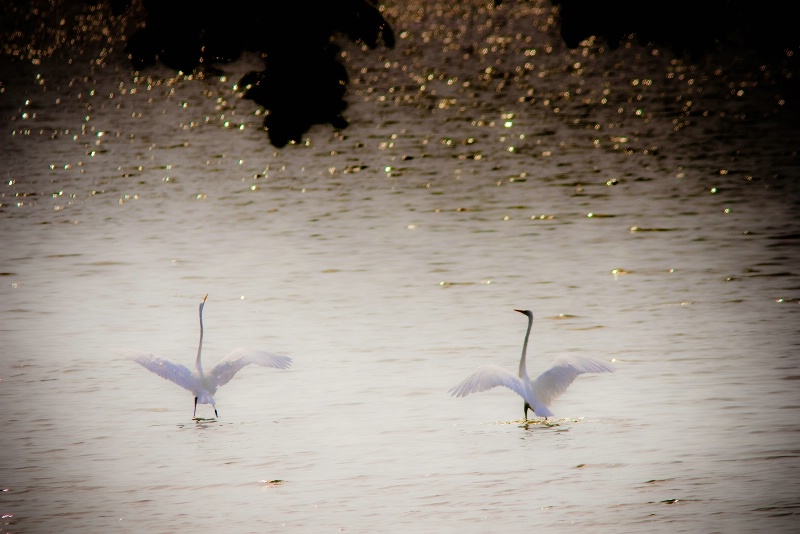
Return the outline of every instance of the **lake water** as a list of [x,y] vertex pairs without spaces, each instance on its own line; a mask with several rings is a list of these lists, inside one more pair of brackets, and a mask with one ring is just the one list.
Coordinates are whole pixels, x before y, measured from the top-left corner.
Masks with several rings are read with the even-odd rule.
[[[236,79],[259,64],[251,57],[225,67],[226,75],[191,79],[157,68],[135,75],[116,41],[85,33],[80,49],[60,45],[37,62],[3,59],[0,215],[0,407],[0,532],[517,532],[775,532],[796,530],[800,513],[800,282],[797,101],[784,66],[750,70],[720,54],[695,62],[634,44],[611,52],[598,43],[574,50],[564,48],[545,3],[492,9],[469,3],[443,9],[391,3],[385,12],[399,36],[395,50],[367,50],[342,42],[351,79],[347,130],[314,127],[303,145],[270,147],[256,106],[233,91]],[[582,375],[552,407],[556,416],[547,423],[522,424],[522,400],[505,388],[453,399],[446,391],[481,364],[517,367],[526,322],[513,308],[532,309],[535,317],[528,367],[533,375],[559,353],[581,353],[616,363],[616,374]],[[241,344],[290,355],[295,363],[289,371],[248,367],[216,394],[219,418],[204,404],[193,421],[190,394],[114,354],[116,347],[150,350],[192,365],[198,336],[197,307],[206,293],[204,355],[207,366]],[[88,18],[107,25],[100,11]]]

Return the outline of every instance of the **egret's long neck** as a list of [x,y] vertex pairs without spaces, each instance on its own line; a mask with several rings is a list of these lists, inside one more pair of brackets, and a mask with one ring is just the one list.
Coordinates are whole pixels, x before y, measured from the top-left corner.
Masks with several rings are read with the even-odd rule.
[[519,378],[527,378],[526,361],[526,353],[532,326],[532,316],[528,316],[528,324],[523,346],[522,351],[521,358],[519,366]]
[[202,377],[203,371],[201,361],[201,355],[203,339],[203,312],[204,302],[199,305],[200,336],[196,362],[196,368]]

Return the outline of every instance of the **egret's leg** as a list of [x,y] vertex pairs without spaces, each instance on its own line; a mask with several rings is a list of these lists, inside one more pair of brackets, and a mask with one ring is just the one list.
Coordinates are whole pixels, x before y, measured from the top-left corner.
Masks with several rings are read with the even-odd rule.
[[527,414],[529,409],[531,409],[529,403],[528,405],[527,400],[524,405],[524,420],[528,420]]
[[214,409],[215,413],[215,416],[218,417],[218,413],[216,408],[215,405],[212,405]]
[[196,410],[198,398],[196,397],[195,396],[194,403],[194,407],[193,418],[196,418]]

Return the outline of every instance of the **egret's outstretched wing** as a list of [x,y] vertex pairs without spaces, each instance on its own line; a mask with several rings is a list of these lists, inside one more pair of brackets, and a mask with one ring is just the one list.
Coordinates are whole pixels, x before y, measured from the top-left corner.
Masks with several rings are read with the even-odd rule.
[[533,384],[533,389],[537,398],[545,405],[549,405],[563,393],[567,390],[570,385],[579,374],[590,373],[614,372],[614,368],[610,363],[579,355],[561,355],[554,360],[549,368],[536,378]]
[[285,356],[245,347],[241,347],[234,350],[220,361],[212,368],[208,372],[209,381],[217,388],[229,382],[240,369],[250,364],[257,364],[263,366],[282,369],[286,369],[290,367],[292,362],[291,358]]
[[514,374],[499,366],[493,365],[478,367],[474,372],[457,385],[450,389],[451,396],[455,396],[462,397],[475,392],[481,392],[497,386],[504,386],[514,391],[525,399],[526,397],[526,392],[524,384],[522,380]]
[[194,391],[195,381],[192,375],[192,371],[183,365],[152,353],[137,350],[123,349],[113,351],[118,355],[132,359],[144,367],[158,375],[190,391]]

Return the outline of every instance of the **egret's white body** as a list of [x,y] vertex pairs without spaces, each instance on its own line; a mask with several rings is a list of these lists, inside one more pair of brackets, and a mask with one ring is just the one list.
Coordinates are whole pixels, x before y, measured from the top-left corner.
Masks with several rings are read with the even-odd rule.
[[613,366],[609,363],[589,357],[576,355],[562,355],[557,357],[545,371],[532,381],[527,374],[526,365],[526,353],[534,315],[530,310],[514,310],[528,316],[528,325],[521,356],[518,376],[497,365],[490,365],[479,367],[460,383],[449,390],[452,396],[462,397],[475,392],[481,392],[499,386],[507,387],[521,396],[524,400],[524,412],[526,421],[529,408],[535,415],[546,418],[554,415],[548,406],[565,391],[578,375],[585,373],[615,372]]
[[199,306],[200,332],[200,340],[194,369],[190,369],[181,364],[155,354],[143,351],[126,349],[116,350],[117,354],[132,359],[149,370],[191,392],[195,398],[193,417],[196,416],[197,404],[212,404],[216,415],[218,416],[213,396],[218,388],[229,382],[241,368],[253,364],[282,369],[291,367],[292,359],[286,356],[275,354],[252,348],[242,347],[235,349],[207,371],[203,369],[201,359],[203,336],[203,321],[202,314],[207,295]]

